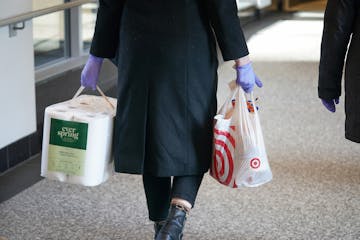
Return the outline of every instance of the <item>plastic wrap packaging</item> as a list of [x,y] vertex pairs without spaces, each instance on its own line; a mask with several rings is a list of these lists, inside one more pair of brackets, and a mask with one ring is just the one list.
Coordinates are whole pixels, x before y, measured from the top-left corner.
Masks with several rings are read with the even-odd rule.
[[41,170],[41,176],[58,181],[84,185],[85,186],[96,186],[106,181],[113,172],[112,141],[113,131],[113,127],[116,105],[116,99],[108,98],[108,103],[103,97],[97,96],[83,95],[68,101],[52,105],[45,109],[44,120],[43,143]]

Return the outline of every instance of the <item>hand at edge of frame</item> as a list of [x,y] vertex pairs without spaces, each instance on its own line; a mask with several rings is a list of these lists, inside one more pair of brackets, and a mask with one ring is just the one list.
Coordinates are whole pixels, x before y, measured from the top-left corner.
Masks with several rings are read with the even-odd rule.
[[334,98],[336,99],[321,99],[322,103],[325,107],[325,108],[331,112],[335,113],[336,111],[336,105],[340,103],[339,98]]

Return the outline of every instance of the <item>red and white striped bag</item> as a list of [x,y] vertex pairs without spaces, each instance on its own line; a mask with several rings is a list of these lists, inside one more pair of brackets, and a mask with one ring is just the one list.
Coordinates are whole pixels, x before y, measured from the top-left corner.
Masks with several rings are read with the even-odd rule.
[[214,149],[212,163],[210,171],[210,175],[222,184],[234,188],[238,188],[242,186],[249,187],[255,187],[271,181],[272,177],[272,173],[269,165],[264,143],[260,122],[254,99],[251,93],[252,106],[251,111],[248,107],[248,102],[246,98],[245,93],[240,87],[235,87],[230,96],[215,117],[214,134]]

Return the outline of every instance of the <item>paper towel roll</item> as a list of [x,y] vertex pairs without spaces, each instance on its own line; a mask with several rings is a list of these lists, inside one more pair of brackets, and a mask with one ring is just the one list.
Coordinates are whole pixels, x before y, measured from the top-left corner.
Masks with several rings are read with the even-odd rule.
[[67,107],[59,106],[55,106],[52,108],[48,108],[45,110],[43,138],[42,160],[41,167],[41,176],[45,177],[49,179],[56,180],[63,182],[64,182],[68,179],[67,178],[66,174],[62,172],[52,171],[48,171],[48,150],[49,150],[48,146],[50,139],[50,130],[51,118],[60,119],[70,121],[72,117],[73,116],[67,112],[69,111],[65,108]]
[[87,186],[94,186],[99,184],[107,180],[105,173],[108,170],[107,165],[109,164],[110,158],[112,139],[113,124],[113,120],[112,116],[105,115],[101,114],[78,114],[74,117],[74,121],[84,122],[88,123],[88,133],[86,155],[86,161],[84,165],[84,176],[69,176],[68,181],[74,183],[81,184]]
[[[96,96],[82,95],[77,98],[50,106],[46,108],[44,120],[44,130],[42,158],[41,175],[48,178],[88,186],[95,186],[107,180],[109,176],[113,174],[113,164],[111,152],[111,148],[113,131],[113,122],[115,114],[115,109],[111,108],[108,103],[102,97]],[[72,150],[60,145],[62,152],[70,151],[69,159],[66,159],[67,163],[71,160],[75,162],[75,167],[79,166],[79,171],[72,172],[71,174],[57,171],[50,171],[48,168],[50,140],[51,118],[67,121],[75,122],[75,124],[87,123],[87,134],[86,149],[78,150]],[[82,157],[75,159],[78,155],[70,153],[72,151],[80,151]],[[117,99],[109,98],[107,99],[116,107]]]

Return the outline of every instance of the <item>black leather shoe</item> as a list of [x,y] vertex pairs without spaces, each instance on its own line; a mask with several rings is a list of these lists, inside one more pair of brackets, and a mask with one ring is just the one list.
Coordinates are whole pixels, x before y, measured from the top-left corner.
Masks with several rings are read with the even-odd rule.
[[186,219],[186,216],[187,212],[183,207],[176,205],[171,205],[170,211],[165,224],[160,230],[157,235],[156,240],[181,240],[183,236],[183,230]]
[[166,221],[167,220],[162,220],[164,221],[156,221],[154,224],[155,236],[154,238],[155,240],[161,228],[165,225]]

